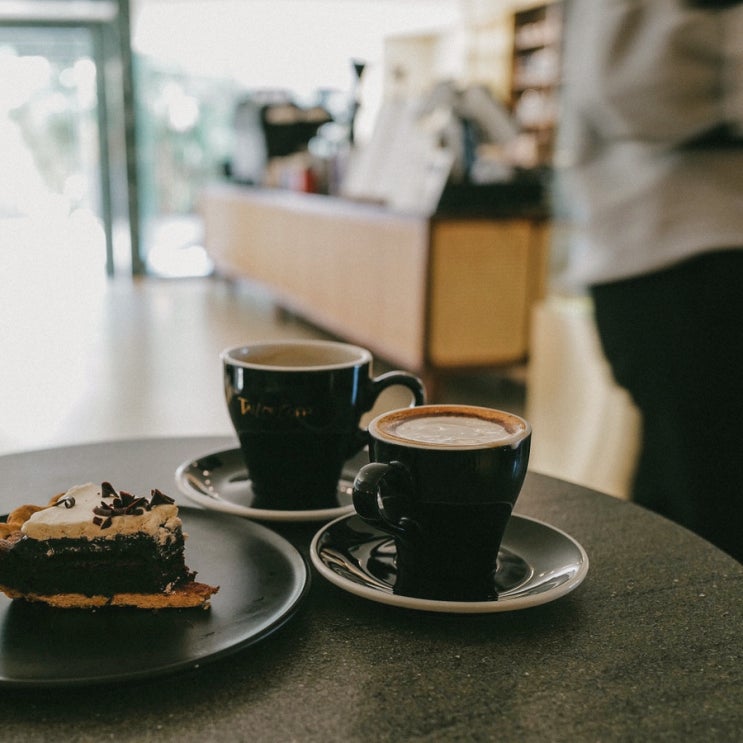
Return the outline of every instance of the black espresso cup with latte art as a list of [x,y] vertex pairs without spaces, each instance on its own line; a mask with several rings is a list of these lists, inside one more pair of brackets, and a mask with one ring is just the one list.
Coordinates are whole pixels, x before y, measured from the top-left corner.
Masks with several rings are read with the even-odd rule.
[[364,520],[393,536],[397,547],[395,593],[420,598],[446,600],[489,600],[497,598],[494,575],[500,544],[527,471],[532,430],[526,421],[511,413],[470,405],[426,405],[415,408],[392,411],[378,416],[369,424],[370,462],[359,471],[354,484],[354,507]]

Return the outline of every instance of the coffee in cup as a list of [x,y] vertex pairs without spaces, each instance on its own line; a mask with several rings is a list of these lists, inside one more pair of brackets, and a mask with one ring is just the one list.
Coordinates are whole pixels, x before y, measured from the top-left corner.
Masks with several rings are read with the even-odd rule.
[[502,411],[470,405],[426,405],[386,412],[376,417],[368,426],[370,463],[361,468],[354,481],[353,500],[357,512],[364,520],[394,537],[396,549],[395,592],[410,597],[455,601],[496,600],[495,573],[499,547],[526,474],[531,440],[531,427],[522,417]]
[[331,508],[338,505],[337,488],[344,462],[366,444],[366,432],[359,427],[361,416],[372,408],[380,393],[393,385],[403,385],[412,392],[412,404],[419,405],[424,402],[424,387],[419,378],[407,372],[395,371],[371,377],[372,355],[368,350],[354,345],[330,341],[293,340],[255,343],[225,350],[222,354],[225,394],[230,417],[238,437],[253,493],[252,507],[259,509],[304,510]]

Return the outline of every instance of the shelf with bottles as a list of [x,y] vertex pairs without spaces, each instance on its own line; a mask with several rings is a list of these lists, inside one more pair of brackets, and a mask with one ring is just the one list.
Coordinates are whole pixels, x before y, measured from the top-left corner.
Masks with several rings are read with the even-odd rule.
[[559,49],[552,47],[543,47],[526,52],[516,51],[514,57],[512,76],[512,89],[517,91],[540,87],[552,87],[558,85],[560,80],[560,58]]
[[532,130],[545,130],[555,129],[557,118],[557,111],[559,103],[557,91],[553,88],[535,88],[525,89],[516,99],[513,112],[517,121],[523,129]]
[[535,148],[538,152],[538,165],[549,165],[557,117],[559,90],[561,79],[562,2],[557,1],[543,4],[514,13],[514,24],[511,81],[511,104],[514,115],[526,136],[533,138]]
[[560,45],[562,31],[561,14],[554,9],[559,3],[553,3],[515,13],[514,50],[519,51],[528,51],[553,46]]

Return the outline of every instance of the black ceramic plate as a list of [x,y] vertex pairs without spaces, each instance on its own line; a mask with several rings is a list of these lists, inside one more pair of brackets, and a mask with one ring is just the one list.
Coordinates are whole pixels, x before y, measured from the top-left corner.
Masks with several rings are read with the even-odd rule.
[[42,687],[113,682],[157,675],[198,666],[258,642],[277,630],[293,615],[309,588],[309,570],[299,552],[283,538],[259,524],[210,512],[181,508],[180,512],[188,538],[186,544],[186,564],[198,573],[197,580],[220,587],[208,610],[196,609],[149,611],[132,609],[68,610],[10,600],[0,593],[0,685],[22,687]]

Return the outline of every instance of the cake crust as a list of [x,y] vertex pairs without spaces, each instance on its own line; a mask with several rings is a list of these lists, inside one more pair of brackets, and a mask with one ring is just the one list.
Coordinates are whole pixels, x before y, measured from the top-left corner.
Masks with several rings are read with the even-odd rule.
[[6,538],[15,532],[19,532],[22,526],[32,514],[45,508],[54,505],[63,494],[57,494],[52,498],[47,506],[27,505],[20,506],[12,511],[8,516],[5,522],[0,523],[0,539]]
[[142,609],[197,608],[209,608],[211,596],[220,589],[203,583],[192,581],[181,585],[169,592],[146,594],[148,593],[122,593],[109,596],[100,595],[92,596],[76,593],[64,593],[49,595],[21,592],[6,586],[0,585],[0,590],[12,599],[22,599],[30,602],[43,603],[58,608],[68,608],[91,609],[107,607],[126,607]]

